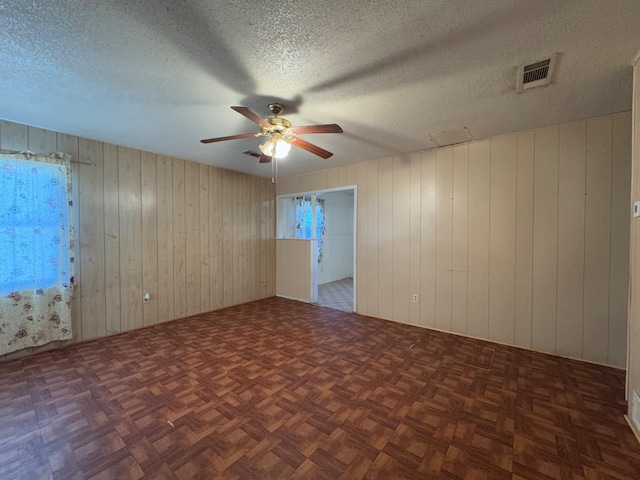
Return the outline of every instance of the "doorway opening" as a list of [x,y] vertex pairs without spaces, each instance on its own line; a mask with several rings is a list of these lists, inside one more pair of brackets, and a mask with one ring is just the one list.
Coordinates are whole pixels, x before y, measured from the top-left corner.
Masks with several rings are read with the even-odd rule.
[[310,275],[311,302],[330,308],[351,312],[356,311],[356,265],[355,261],[356,235],[356,186],[335,189],[279,196],[278,200],[277,237],[281,239],[309,239],[312,243],[312,263]]
[[324,215],[323,223],[324,227],[322,242],[322,257],[318,264],[318,304],[331,308],[351,312],[355,311],[354,304],[354,240],[355,233],[354,222],[354,189],[320,193],[316,196],[323,203]]

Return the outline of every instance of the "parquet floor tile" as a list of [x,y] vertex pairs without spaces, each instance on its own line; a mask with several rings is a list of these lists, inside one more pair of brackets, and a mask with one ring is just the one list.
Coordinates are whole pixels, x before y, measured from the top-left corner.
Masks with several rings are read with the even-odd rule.
[[543,480],[640,479],[640,446],[625,421],[624,372],[618,370],[276,298],[271,298],[0,364],[0,479],[315,479],[514,479]]

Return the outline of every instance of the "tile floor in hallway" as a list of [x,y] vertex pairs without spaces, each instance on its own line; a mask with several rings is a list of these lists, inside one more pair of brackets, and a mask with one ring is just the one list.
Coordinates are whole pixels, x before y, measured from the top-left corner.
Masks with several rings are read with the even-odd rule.
[[353,278],[347,278],[319,285],[318,286],[318,304],[326,307],[353,313]]

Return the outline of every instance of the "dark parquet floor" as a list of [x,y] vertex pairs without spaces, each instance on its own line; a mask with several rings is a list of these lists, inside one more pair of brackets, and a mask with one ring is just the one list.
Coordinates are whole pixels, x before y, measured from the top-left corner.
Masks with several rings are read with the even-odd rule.
[[640,479],[640,446],[624,419],[624,373],[617,370],[275,298],[256,302],[0,364],[0,479],[57,479],[423,479]]

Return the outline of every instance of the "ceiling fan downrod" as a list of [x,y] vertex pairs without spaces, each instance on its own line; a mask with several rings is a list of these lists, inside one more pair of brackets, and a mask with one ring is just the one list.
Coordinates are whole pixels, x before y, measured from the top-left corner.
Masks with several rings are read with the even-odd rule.
[[269,110],[277,117],[278,116],[284,111],[284,107],[282,104],[278,103],[273,103],[268,105]]

